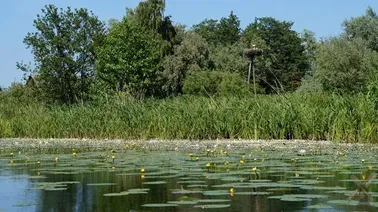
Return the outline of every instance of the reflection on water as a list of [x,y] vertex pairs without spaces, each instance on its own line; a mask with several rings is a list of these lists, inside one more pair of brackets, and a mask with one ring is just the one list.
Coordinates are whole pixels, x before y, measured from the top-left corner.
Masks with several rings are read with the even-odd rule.
[[[286,151],[282,152],[258,149],[254,150],[234,150],[226,153],[220,149],[189,153],[137,150],[93,152],[84,152],[60,154],[30,154],[22,153],[11,156],[7,153],[0,154],[0,211],[176,211],[202,211],[207,208],[211,211],[312,211],[345,211],[356,210],[377,211],[378,182],[375,178],[369,181],[369,187],[364,187],[372,198],[371,202],[348,201],[349,196],[356,190],[356,181],[375,172],[378,165],[375,153],[357,153],[350,152],[346,155],[328,154],[316,154],[299,156],[294,152]],[[360,160],[362,156],[369,159]]]

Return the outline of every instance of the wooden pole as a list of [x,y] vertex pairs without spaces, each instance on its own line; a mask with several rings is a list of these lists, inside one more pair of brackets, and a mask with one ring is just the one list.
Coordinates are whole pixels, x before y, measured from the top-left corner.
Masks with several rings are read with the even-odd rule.
[[256,90],[256,86],[255,71],[254,66],[253,62],[254,62],[252,57],[252,60],[250,64],[251,67],[252,65],[253,75],[253,80],[254,86],[254,90],[255,100],[256,98],[257,93]]
[[249,68],[248,77],[248,81],[247,79],[249,85],[250,83],[250,79],[251,71],[252,63],[250,60],[249,64]]

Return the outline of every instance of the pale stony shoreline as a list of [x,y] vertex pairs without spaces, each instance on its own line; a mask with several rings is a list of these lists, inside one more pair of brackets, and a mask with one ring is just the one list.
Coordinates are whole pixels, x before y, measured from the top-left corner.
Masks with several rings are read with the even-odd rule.
[[261,148],[269,150],[286,150],[292,152],[297,152],[303,150],[308,151],[320,149],[325,153],[330,153],[338,150],[371,151],[378,151],[378,145],[347,143],[338,143],[330,141],[293,140],[106,140],[84,139],[23,139],[12,138],[8,139],[0,139],[0,150],[4,151],[8,150],[19,151],[50,150],[63,149],[79,149],[87,151],[99,151],[107,149],[121,149],[130,148],[131,146],[148,150],[182,151],[194,151],[204,149],[214,149],[217,147],[227,149],[232,149]]

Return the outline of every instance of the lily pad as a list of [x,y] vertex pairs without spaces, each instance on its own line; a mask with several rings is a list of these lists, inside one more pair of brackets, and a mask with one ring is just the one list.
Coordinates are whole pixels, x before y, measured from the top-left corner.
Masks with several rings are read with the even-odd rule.
[[129,193],[125,191],[126,192],[114,193],[107,193],[102,196],[111,197],[125,196],[129,195]]
[[198,205],[194,206],[195,208],[208,209],[216,209],[227,208],[231,206],[232,205],[226,204],[210,204],[206,205]]
[[117,184],[114,183],[89,183],[91,184],[87,184],[87,186],[112,186]]
[[167,184],[167,182],[165,181],[153,181],[149,182],[145,182],[142,184],[147,185],[158,185]]
[[145,204],[141,206],[144,207],[157,208],[172,207],[177,207],[180,205],[176,204],[162,203],[160,204]]

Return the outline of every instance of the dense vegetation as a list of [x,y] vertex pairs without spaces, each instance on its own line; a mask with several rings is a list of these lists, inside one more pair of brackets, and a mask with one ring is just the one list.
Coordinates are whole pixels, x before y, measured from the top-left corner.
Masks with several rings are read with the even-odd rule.
[[[241,28],[239,18],[232,12],[221,20],[207,19],[189,28],[173,21],[171,17],[165,15],[165,0],[145,0],[134,9],[128,8],[122,20],[110,20],[106,25],[91,12],[84,9],[59,9],[52,5],[47,5],[34,21],[36,31],[25,36],[24,42],[34,55],[33,66],[21,62],[16,66],[25,72],[25,83],[18,83],[0,91],[0,137],[54,137],[131,138],[197,139],[226,138],[263,139],[320,139],[358,141],[378,141],[378,48],[378,16],[372,8],[368,8],[365,15],[347,20],[342,25],[345,31],[339,36],[319,39],[310,31],[297,32],[292,29],[293,23],[269,17],[255,18],[245,29]],[[254,96],[253,85],[247,83],[249,61],[243,55],[243,50],[256,47],[263,50],[263,54],[254,60],[258,96]]]

